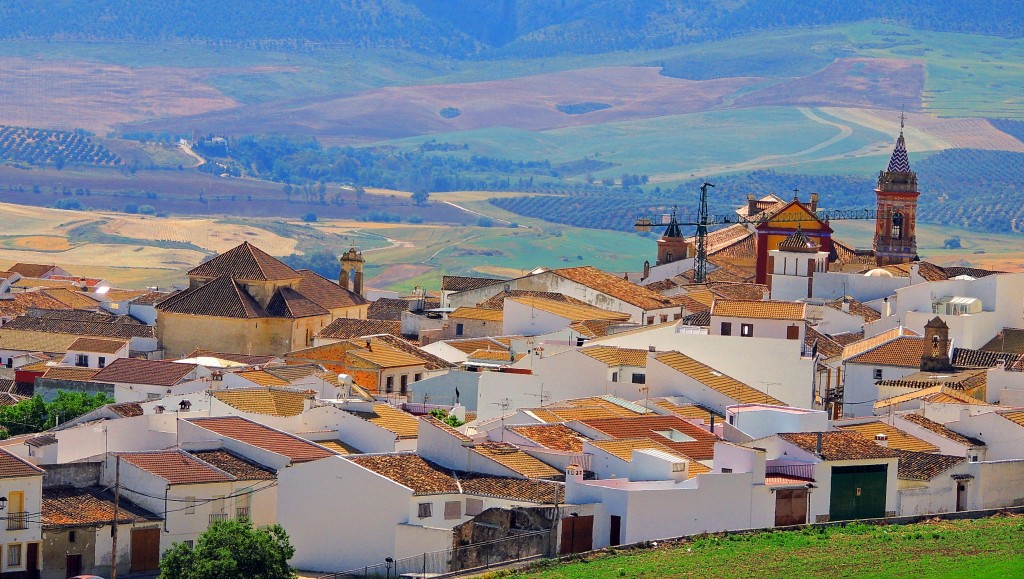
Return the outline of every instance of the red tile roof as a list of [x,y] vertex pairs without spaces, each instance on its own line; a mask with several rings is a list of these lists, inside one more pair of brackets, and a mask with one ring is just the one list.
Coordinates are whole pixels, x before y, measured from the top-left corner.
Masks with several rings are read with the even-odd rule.
[[198,366],[193,364],[131,358],[119,358],[95,374],[91,380],[99,382],[141,384],[171,387],[186,379]]
[[69,346],[69,351],[80,351],[84,352],[113,354],[123,349],[128,342],[127,340],[118,340],[98,338],[79,338]]
[[817,433],[782,433],[777,436],[813,454],[816,454],[817,436],[821,433],[822,445],[821,458],[826,461],[856,460],[894,458],[899,455],[893,450],[879,445],[872,440],[854,432],[836,431]]
[[336,283],[321,276],[312,271],[303,269],[298,271],[302,279],[297,289],[305,297],[327,310],[365,304],[369,303],[367,299],[361,295],[341,287]]
[[317,333],[317,337],[333,339],[349,339],[379,334],[401,335],[401,321],[368,319],[338,318]]
[[[41,521],[44,529],[52,529],[68,527],[110,525],[114,519],[114,500],[113,493],[100,487],[75,488],[68,486],[42,488]],[[160,520],[161,517],[136,505],[122,496],[119,501],[117,521],[122,524],[141,523]]]
[[294,463],[308,462],[335,455],[336,453],[299,437],[274,429],[240,417],[214,417],[210,418],[194,418],[187,421],[225,437],[234,439],[253,446],[288,457]]
[[170,484],[191,484],[221,482],[232,481],[233,477],[212,467],[180,449],[164,451],[129,453],[121,453],[117,455],[122,461],[165,480]]
[[567,268],[552,270],[551,273],[580,284],[645,310],[651,310],[669,307],[672,303],[666,297],[645,287],[637,285],[614,275],[590,266]]
[[166,313],[239,318],[249,319],[267,317],[267,313],[257,301],[249,295],[241,285],[229,276],[225,275],[214,279],[200,286],[184,290],[160,302],[158,309]]
[[[678,416],[670,415],[647,415],[627,418],[604,418],[581,421],[586,425],[616,439],[645,438],[654,441],[695,460],[709,460],[713,458],[713,447],[718,437]],[[694,440],[682,442],[671,439],[659,433],[674,431]]]
[[187,275],[192,276],[212,278],[226,275],[232,278],[249,281],[266,281],[296,279],[301,278],[300,274],[279,260],[273,257],[246,241],[242,244],[215,257],[189,271]]
[[190,454],[226,472],[239,480],[272,480],[276,478],[275,472],[269,468],[244,458],[234,453],[224,450],[211,450],[207,451],[191,451]]
[[42,476],[45,471],[4,449],[0,448],[0,478],[10,478],[36,476]]

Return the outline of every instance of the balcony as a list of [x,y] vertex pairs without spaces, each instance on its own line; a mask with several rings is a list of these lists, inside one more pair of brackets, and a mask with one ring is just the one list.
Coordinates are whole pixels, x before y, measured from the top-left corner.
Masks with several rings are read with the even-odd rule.
[[7,530],[11,531],[16,530],[23,530],[28,529],[28,512],[9,512],[7,518]]
[[236,507],[236,518],[246,518],[246,519],[250,518],[250,507]]
[[212,513],[209,517],[209,523],[212,527],[213,523],[226,521],[228,517],[227,513]]

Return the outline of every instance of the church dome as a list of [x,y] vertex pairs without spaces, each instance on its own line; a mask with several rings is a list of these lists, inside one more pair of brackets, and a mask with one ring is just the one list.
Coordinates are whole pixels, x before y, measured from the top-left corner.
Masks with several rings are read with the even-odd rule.
[[869,271],[864,274],[865,277],[893,277],[892,273],[884,269],[880,268],[876,268]]

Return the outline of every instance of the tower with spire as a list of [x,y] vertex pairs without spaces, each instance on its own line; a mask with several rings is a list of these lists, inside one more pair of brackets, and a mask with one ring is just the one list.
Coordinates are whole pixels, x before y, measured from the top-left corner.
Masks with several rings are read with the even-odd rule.
[[694,256],[690,245],[687,241],[681,229],[676,216],[676,209],[674,206],[669,223],[664,234],[657,242],[658,252],[656,265],[662,265]]
[[877,186],[875,190],[877,211],[875,232],[873,246],[876,264],[880,266],[910,262],[918,259],[915,229],[918,198],[917,175],[910,168],[903,132],[906,117],[901,113],[900,122],[900,133],[886,170],[880,172]]

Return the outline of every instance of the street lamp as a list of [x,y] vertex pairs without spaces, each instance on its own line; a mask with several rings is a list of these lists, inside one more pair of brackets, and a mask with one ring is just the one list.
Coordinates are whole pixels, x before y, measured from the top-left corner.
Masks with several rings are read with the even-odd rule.
[[5,510],[8,502],[8,500],[6,497],[0,496],[0,511],[1,511]]
[[386,578],[390,578],[390,571],[392,566],[395,560],[391,557],[387,557],[385,560],[386,568]]

